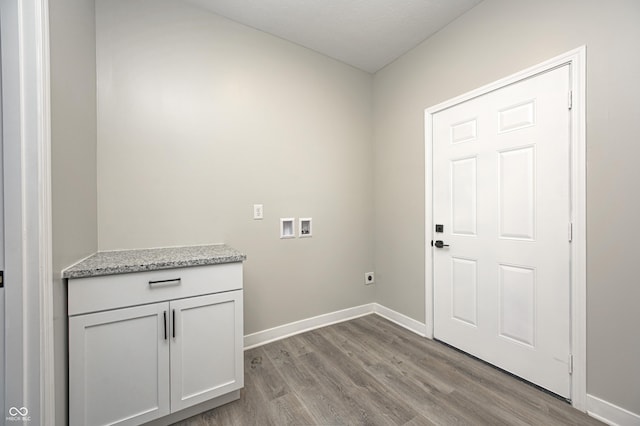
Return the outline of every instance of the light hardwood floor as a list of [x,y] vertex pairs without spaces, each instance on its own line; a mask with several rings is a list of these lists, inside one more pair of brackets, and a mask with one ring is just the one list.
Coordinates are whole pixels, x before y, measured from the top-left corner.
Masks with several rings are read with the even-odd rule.
[[376,315],[371,315],[308,332],[246,351],[245,356],[245,386],[239,400],[178,423],[182,426],[221,425],[433,425],[601,425],[598,421],[574,409],[567,403],[484,363],[437,342],[420,337]]

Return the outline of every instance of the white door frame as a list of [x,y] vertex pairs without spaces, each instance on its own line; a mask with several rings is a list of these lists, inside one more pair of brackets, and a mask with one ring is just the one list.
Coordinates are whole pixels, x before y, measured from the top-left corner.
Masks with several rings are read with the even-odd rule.
[[[2,83],[0,82],[0,193],[0,269],[4,271],[4,248],[5,244],[4,239],[4,167],[2,118]],[[5,341],[5,311],[4,288],[0,288],[0,418],[6,412],[5,407]],[[2,76],[2,59],[0,56],[0,81]]]
[[48,0],[2,0],[0,7],[2,53],[4,170],[5,176],[5,322],[6,326],[5,355],[5,412],[1,413],[0,423],[10,416],[9,409],[14,406],[23,413],[22,406],[27,409],[28,420],[34,424],[53,425],[55,421],[54,402],[52,268],[50,144],[50,101]]
[[425,110],[425,238],[426,245],[425,274],[425,312],[426,336],[432,339],[434,326],[433,313],[433,257],[430,242],[433,238],[433,202],[432,125],[433,115],[445,109],[532,76],[568,64],[570,68],[572,99],[571,127],[570,131],[571,159],[571,217],[573,234],[571,248],[571,349],[573,357],[573,372],[571,378],[571,392],[572,406],[584,412],[586,408],[586,111],[585,104],[586,82],[586,46],[582,46],[544,62],[429,108]]

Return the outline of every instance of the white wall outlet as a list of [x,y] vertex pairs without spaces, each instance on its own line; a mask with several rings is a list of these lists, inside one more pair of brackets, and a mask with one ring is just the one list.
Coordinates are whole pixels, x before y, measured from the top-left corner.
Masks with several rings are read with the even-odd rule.
[[263,219],[263,205],[261,204],[254,204],[253,207],[253,219],[255,220],[259,220]]
[[375,276],[374,272],[369,272],[365,273],[365,285],[375,284]]

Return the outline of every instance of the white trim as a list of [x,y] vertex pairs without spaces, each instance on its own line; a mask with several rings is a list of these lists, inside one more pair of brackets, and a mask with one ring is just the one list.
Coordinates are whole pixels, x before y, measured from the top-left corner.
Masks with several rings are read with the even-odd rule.
[[6,277],[5,300],[11,309],[5,311],[8,334],[6,343],[7,367],[5,398],[8,406],[19,404],[28,408],[32,421],[46,426],[55,422],[53,350],[53,324],[51,239],[50,132],[50,108],[48,0],[2,1],[0,15],[2,19],[3,89],[3,100],[5,104],[3,130],[5,137],[5,195],[11,204],[6,216],[6,228],[11,231],[4,241],[11,252],[6,258]]
[[596,397],[588,394],[586,403],[587,413],[591,416],[609,425],[616,426],[640,426],[640,415],[632,412]]
[[363,305],[316,316],[286,324],[244,336],[244,349],[246,350],[319,328],[365,316],[371,314],[376,314],[405,328],[410,331],[425,338],[425,324],[411,318],[407,316],[377,303],[371,303]]
[[39,0],[36,5],[36,14],[34,18],[37,32],[36,49],[39,63],[38,76],[38,124],[39,134],[37,147],[39,180],[38,185],[38,207],[39,237],[38,252],[40,303],[40,384],[41,424],[55,424],[55,395],[54,338],[52,238],[52,203],[51,180],[51,150],[50,59],[49,28],[49,9],[48,0]]
[[434,306],[432,274],[433,262],[433,251],[430,247],[430,243],[433,239],[433,217],[432,213],[433,183],[433,165],[431,159],[433,158],[432,129],[432,117],[433,113],[428,108],[425,112],[425,241],[425,328],[425,336],[433,340],[434,326]]
[[587,382],[587,361],[586,326],[587,320],[586,307],[587,303],[586,286],[587,277],[586,256],[587,245],[586,208],[587,191],[586,186],[586,46],[569,53],[571,60],[572,108],[571,138],[572,170],[572,232],[571,257],[572,261],[571,272],[572,277],[571,288],[572,298],[571,327],[571,343],[573,358],[572,391],[572,404],[577,410],[586,411]]
[[410,331],[423,337],[426,337],[426,325],[405,315],[377,303],[373,303],[373,312],[382,317]]
[[245,350],[260,346],[275,341],[279,340],[308,331],[341,322],[364,316],[374,312],[373,303],[359,306],[316,316],[275,327],[265,330],[250,334],[244,336],[244,344]]
[[[5,102],[2,94],[2,82],[0,82],[0,191],[3,191],[0,195],[0,269],[5,271],[5,231],[4,226],[5,222],[4,215],[4,193],[5,189],[4,180],[4,175],[3,130],[2,125],[3,117],[2,104]],[[5,407],[5,314],[5,305],[4,288],[0,288],[0,417],[6,412]],[[1,55],[0,53],[0,80],[2,79],[3,69]],[[0,42],[0,52],[3,49]],[[2,13],[1,6],[0,7],[0,13]],[[2,36],[0,33],[0,41]]]
[[586,109],[585,105],[586,81],[586,47],[582,46],[537,65],[429,108],[425,109],[425,241],[426,245],[425,268],[425,336],[433,338],[433,285],[432,250],[429,245],[433,238],[432,197],[432,116],[442,110],[532,76],[566,64],[570,64],[571,83],[573,92],[571,139],[571,151],[572,162],[571,179],[572,185],[571,192],[573,231],[571,277],[571,345],[573,357],[573,370],[571,388],[572,404],[574,408],[585,412],[586,406],[586,130]]

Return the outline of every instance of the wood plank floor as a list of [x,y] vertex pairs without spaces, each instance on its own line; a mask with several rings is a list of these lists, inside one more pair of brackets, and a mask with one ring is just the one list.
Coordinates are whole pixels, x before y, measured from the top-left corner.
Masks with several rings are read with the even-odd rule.
[[420,337],[376,315],[371,315],[308,332],[246,351],[245,356],[245,386],[239,400],[178,423],[182,426],[224,425],[466,425],[601,425],[598,421],[572,408],[569,404],[484,363],[437,342]]

